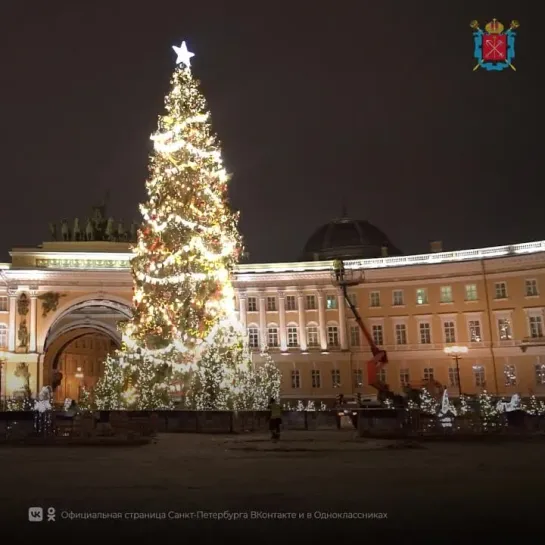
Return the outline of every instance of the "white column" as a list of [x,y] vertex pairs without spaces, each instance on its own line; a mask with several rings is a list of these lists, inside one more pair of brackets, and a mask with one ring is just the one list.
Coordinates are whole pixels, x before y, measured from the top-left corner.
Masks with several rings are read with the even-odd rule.
[[297,304],[298,304],[299,330],[299,339],[300,347],[302,351],[306,351],[307,349],[306,321],[305,318],[305,305],[304,294],[300,292],[297,294],[298,300]]
[[287,350],[287,335],[286,326],[285,293],[283,292],[278,292],[279,314],[280,343],[280,348],[283,352]]
[[325,315],[325,303],[323,291],[319,290],[318,293],[318,306],[319,324],[320,338],[321,350],[327,350],[328,344]]
[[246,291],[240,290],[238,296],[239,294],[239,319],[242,326],[245,331],[247,328],[247,308],[246,304],[247,296]]
[[9,332],[8,347],[9,351],[14,352],[16,347],[16,328],[17,306],[17,294],[16,290],[9,290]]
[[37,345],[36,340],[37,342],[37,291],[33,289],[30,293],[30,312],[29,335],[29,352],[33,353],[36,352]]
[[260,343],[262,348],[266,348],[268,343],[267,334],[266,311],[266,298],[264,294],[260,292],[259,297],[259,308],[260,330]]
[[347,336],[346,323],[346,309],[344,295],[340,289],[338,296],[338,304],[339,316],[340,338],[341,350],[347,350],[348,348]]

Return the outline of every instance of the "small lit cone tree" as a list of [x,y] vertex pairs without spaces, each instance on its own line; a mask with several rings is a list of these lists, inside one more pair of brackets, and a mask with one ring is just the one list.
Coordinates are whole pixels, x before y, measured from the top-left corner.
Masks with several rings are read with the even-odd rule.
[[431,415],[437,415],[440,405],[438,401],[432,396],[426,388],[422,388],[422,389],[419,395],[420,399],[420,409],[423,413]]
[[94,404],[98,410],[122,410],[127,408],[127,404],[125,400],[124,393],[127,389],[128,379],[127,368],[123,362],[123,357],[118,357],[117,353],[113,355],[108,355],[104,365],[104,369],[102,377],[98,380],[93,390]]
[[497,405],[494,401],[493,397],[484,389],[478,396],[478,403],[479,417],[480,417],[483,430],[490,430],[498,427],[499,421],[499,414],[497,409]]
[[534,394],[532,394],[527,402],[523,403],[522,408],[527,414],[534,416],[540,416],[545,414],[545,404],[542,400],[538,400]]

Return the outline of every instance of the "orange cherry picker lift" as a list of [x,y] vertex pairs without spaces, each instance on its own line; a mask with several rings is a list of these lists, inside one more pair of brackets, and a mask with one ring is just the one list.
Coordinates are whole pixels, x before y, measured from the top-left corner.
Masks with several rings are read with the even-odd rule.
[[346,270],[342,260],[335,260],[333,263],[333,273],[332,277],[333,283],[341,289],[346,302],[350,309],[359,327],[365,338],[373,356],[367,363],[367,372],[368,384],[377,390],[377,397],[378,401],[383,402],[387,399],[394,401],[396,397],[390,389],[388,385],[378,380],[378,370],[388,363],[388,357],[386,351],[378,347],[365,325],[357,309],[348,295],[348,287],[360,284],[363,280],[363,272],[350,269]]

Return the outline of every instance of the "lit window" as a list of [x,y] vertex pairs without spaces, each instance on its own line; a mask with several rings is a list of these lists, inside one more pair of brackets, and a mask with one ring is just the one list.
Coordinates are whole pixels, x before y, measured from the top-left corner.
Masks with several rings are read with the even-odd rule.
[[425,288],[420,288],[416,290],[416,304],[419,305],[423,305],[428,304],[428,300],[427,289]]

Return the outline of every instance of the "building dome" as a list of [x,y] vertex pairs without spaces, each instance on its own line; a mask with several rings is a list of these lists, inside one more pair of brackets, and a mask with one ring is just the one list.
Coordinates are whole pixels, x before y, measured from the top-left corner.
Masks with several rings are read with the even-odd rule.
[[365,259],[401,255],[400,251],[393,245],[382,231],[365,220],[355,220],[344,217],[333,221],[318,228],[308,240],[303,250],[302,261],[308,261],[342,259]]

